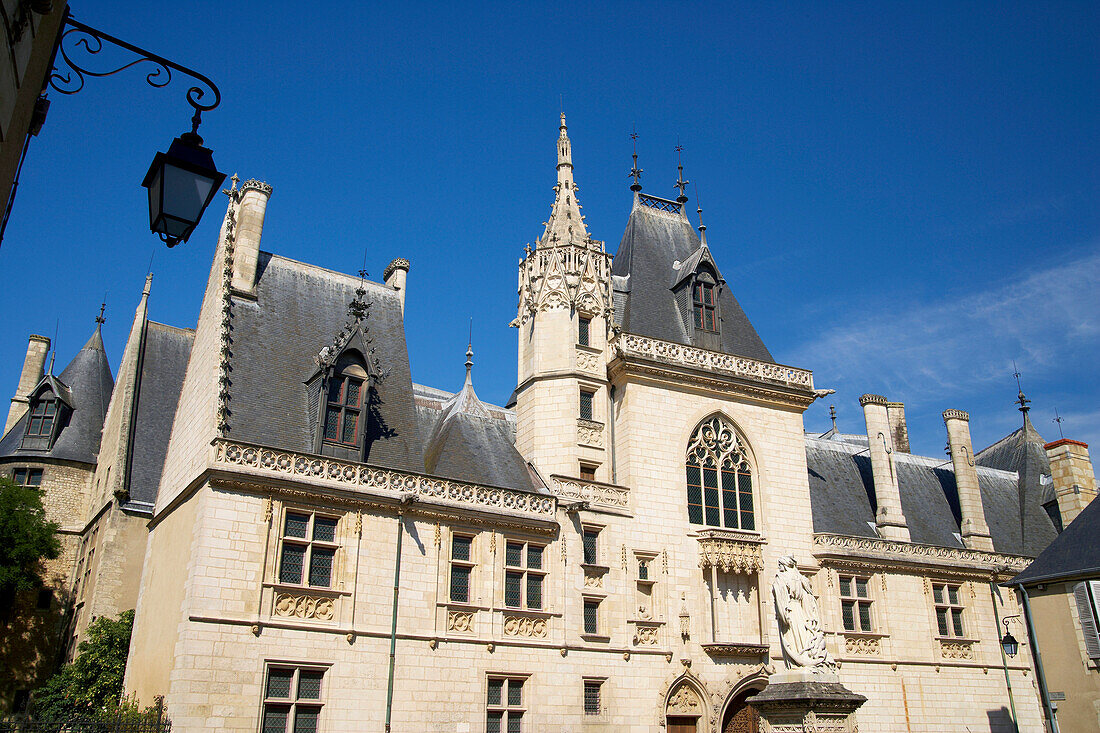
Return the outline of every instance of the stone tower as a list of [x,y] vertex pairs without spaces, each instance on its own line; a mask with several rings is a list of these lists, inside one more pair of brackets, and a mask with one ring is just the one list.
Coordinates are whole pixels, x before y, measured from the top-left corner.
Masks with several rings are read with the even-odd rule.
[[557,179],[551,214],[533,252],[529,247],[519,267],[518,314],[512,325],[518,328],[518,373],[516,393],[517,449],[545,475],[558,474],[610,481],[609,436],[604,433],[609,406],[608,383],[606,378],[607,350],[612,320],[610,260],[602,242],[590,238],[578,200],[565,117],[562,113],[557,150]]

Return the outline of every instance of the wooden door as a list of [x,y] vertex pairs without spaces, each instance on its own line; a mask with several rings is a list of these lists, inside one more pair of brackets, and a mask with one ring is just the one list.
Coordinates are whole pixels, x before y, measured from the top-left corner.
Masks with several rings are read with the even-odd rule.
[[667,718],[667,733],[696,733],[697,729],[696,722],[696,718],[688,717],[675,717],[671,716]]
[[759,720],[759,713],[750,705],[745,705],[728,717],[721,733],[759,733],[760,729]]

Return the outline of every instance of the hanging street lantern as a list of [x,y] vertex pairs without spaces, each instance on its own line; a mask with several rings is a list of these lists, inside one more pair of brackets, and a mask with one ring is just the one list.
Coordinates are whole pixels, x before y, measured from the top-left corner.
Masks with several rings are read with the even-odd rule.
[[214,165],[211,150],[202,146],[202,138],[193,130],[174,139],[167,153],[157,152],[141,185],[148,188],[150,227],[170,248],[188,240],[225,177]]

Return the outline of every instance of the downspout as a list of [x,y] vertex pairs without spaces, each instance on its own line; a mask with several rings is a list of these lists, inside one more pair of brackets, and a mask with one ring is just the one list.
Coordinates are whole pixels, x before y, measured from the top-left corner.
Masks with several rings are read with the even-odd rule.
[[397,535],[393,595],[389,663],[386,706],[385,733],[391,733],[391,722],[395,664],[400,572],[404,514],[407,507],[417,499],[416,494],[406,493],[401,496],[397,517]]
[[[1002,662],[1011,710],[1013,726],[1015,733],[1019,733],[1018,719],[1014,699],[1004,647],[999,644]],[[996,625],[995,628],[999,632],[1001,623],[997,603],[995,584],[995,576],[990,582],[990,590]]]
[[1041,701],[1043,705],[1045,714],[1050,726],[1051,733],[1059,733],[1059,730],[1053,707],[1050,700],[1041,657],[1038,647],[1036,634],[1033,624],[1028,593],[1022,584],[1018,584],[1017,587],[1023,598],[1024,615],[1027,626],[1029,645],[1035,664]]

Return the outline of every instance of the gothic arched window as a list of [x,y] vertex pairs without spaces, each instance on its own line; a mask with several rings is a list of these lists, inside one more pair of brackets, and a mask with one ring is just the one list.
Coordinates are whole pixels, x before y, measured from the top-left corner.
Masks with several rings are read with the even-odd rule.
[[694,524],[745,530],[756,530],[753,501],[752,472],[747,453],[734,427],[721,416],[714,416],[702,421],[689,443],[686,462],[688,511],[689,521]]
[[325,413],[323,437],[325,441],[353,447],[360,445],[359,437],[361,433],[361,416],[365,405],[367,374],[357,359],[349,353],[339,359],[332,375],[328,381],[327,405]]

